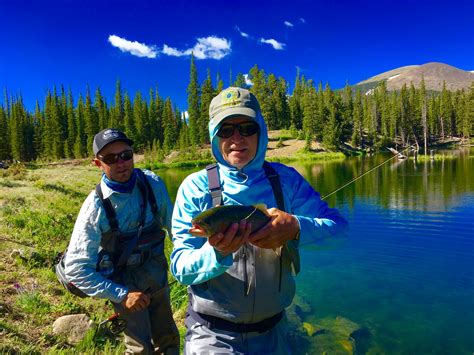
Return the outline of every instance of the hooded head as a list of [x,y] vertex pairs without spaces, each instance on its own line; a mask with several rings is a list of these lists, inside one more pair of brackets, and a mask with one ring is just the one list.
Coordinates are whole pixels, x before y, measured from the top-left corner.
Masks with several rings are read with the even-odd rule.
[[212,146],[212,152],[217,162],[231,169],[236,169],[237,167],[233,166],[225,160],[219,148],[219,137],[216,135],[221,126],[229,120],[237,118],[246,118],[257,123],[260,129],[258,135],[256,152],[254,158],[248,162],[245,166],[238,169],[247,174],[254,170],[260,170],[263,164],[268,142],[267,128],[260,110],[260,106],[255,96],[248,90],[236,87],[229,87],[221,92],[213,98],[210,105],[209,114],[210,118],[209,127],[210,138]]

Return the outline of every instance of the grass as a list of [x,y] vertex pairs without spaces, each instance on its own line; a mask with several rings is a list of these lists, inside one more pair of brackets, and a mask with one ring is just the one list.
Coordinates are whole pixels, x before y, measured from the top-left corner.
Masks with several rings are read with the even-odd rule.
[[319,153],[315,154],[314,152],[306,152],[303,150],[296,153],[295,155],[286,157],[273,157],[268,159],[269,161],[274,162],[286,163],[294,161],[303,162],[317,161],[334,160],[344,159],[347,157],[343,153],[339,152],[327,152]]

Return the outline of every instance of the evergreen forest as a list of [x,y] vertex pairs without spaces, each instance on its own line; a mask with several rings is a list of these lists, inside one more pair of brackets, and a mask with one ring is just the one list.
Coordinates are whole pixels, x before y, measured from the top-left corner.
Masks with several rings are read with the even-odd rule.
[[[377,149],[385,146],[415,144],[421,147],[456,137],[465,140],[474,135],[474,82],[468,90],[448,91],[445,84],[441,92],[427,92],[422,78],[420,88],[405,85],[400,91],[387,91],[384,81],[369,94],[357,90],[348,85],[340,90],[334,90],[327,84],[318,83],[301,75],[297,72],[292,92],[288,81],[271,73],[267,74],[256,65],[250,69],[248,78],[253,84],[250,88],[260,102],[263,115],[270,130],[288,129],[307,141],[308,148],[312,140],[320,141],[328,150],[336,151],[347,145],[362,149]],[[46,93],[43,108],[38,101],[32,113],[25,108],[21,95],[11,97],[5,88],[3,103],[0,107],[0,137],[4,143],[0,147],[0,160],[28,161],[92,157],[92,139],[99,130],[108,127],[120,128],[135,142],[135,150],[159,149],[166,154],[174,150],[183,150],[209,143],[208,126],[208,110],[211,99],[224,87],[222,79],[218,76],[214,87],[209,69],[206,78],[200,85],[194,58],[191,58],[189,83],[187,88],[188,106],[187,120],[169,97],[163,99],[156,89],[150,89],[148,98],[138,91],[131,97],[118,80],[113,102],[108,103],[98,87],[92,95],[89,87],[76,100],[71,90],[54,88]],[[230,74],[230,82],[233,86],[246,87],[246,78],[240,73],[234,77]]]

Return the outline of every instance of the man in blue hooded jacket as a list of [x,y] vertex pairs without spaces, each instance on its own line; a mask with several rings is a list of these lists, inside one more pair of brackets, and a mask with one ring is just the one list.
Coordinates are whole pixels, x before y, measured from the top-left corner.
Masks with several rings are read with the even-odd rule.
[[[294,275],[299,269],[298,246],[300,242],[317,242],[324,237],[333,235],[343,230],[347,223],[335,209],[329,208],[307,181],[294,169],[278,163],[264,163],[268,140],[267,130],[257,99],[246,89],[231,87],[215,96],[211,102],[209,128],[213,154],[217,162],[217,169],[202,170],[187,177],[179,188],[172,217],[172,226],[174,249],[171,256],[171,271],[181,283],[188,285],[189,305],[185,323],[187,328],[184,354],[220,353],[245,354],[257,353],[274,354],[287,354],[291,352],[286,341],[284,309],[291,304],[295,293]],[[272,218],[263,228],[250,235],[251,225],[245,220],[235,222],[224,233],[216,233],[203,239],[205,232],[192,224],[192,219],[198,214],[216,205],[216,197],[224,205],[253,205],[265,203]],[[270,175],[277,175],[278,189],[274,185],[274,178]],[[213,180],[218,180],[219,189],[211,185]]]

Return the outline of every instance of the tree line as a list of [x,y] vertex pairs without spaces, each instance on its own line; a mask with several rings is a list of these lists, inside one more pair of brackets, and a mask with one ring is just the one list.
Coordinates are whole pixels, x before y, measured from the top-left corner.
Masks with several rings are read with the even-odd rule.
[[[288,81],[271,73],[267,74],[256,65],[250,69],[248,78],[252,83],[250,89],[257,97],[269,129],[288,129],[307,141],[308,150],[313,140],[321,141],[327,149],[338,150],[344,142],[360,148],[377,148],[395,143],[403,145],[410,144],[426,145],[451,137],[470,138],[474,132],[474,82],[468,90],[448,91],[445,84],[441,93],[427,92],[423,77],[420,87],[404,85],[400,91],[388,91],[384,81],[369,93],[364,93],[347,85],[341,90],[332,90],[329,85],[315,82],[297,73],[291,95]],[[123,130],[135,143],[135,149],[139,151],[158,149],[165,153],[178,149],[183,150],[209,143],[208,124],[209,119],[208,110],[211,99],[224,88],[222,80],[218,75],[215,88],[208,69],[206,78],[200,85],[194,57],[191,57],[190,78],[187,90],[187,119],[170,98],[163,99],[156,89],[150,89],[148,99],[137,91],[132,99],[117,80],[114,101],[109,105],[98,87],[92,97],[88,86],[84,97],[81,93],[76,104],[71,90],[66,91],[63,87],[47,92],[43,107],[37,102],[33,112],[29,112],[25,107],[21,96],[10,97],[5,89],[3,103],[0,107],[0,136],[3,143],[0,147],[0,160],[28,161],[37,159],[54,160],[65,158],[81,158],[92,156],[92,141],[95,134],[103,128],[114,127]],[[240,72],[234,79],[230,72],[229,81],[233,86],[248,87],[246,79]]]

